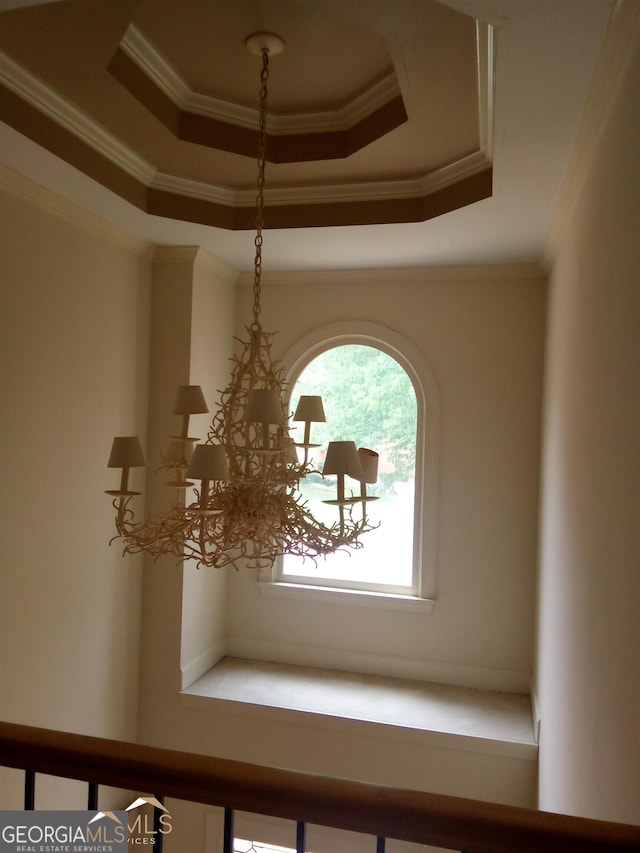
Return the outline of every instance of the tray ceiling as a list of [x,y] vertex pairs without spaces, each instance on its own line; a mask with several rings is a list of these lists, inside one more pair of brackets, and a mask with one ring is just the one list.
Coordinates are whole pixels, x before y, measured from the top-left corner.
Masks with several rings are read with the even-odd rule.
[[433,0],[405,5],[401,20],[393,15],[394,4],[301,0],[205,0],[70,0],[7,10],[0,15],[0,45],[3,76],[1,116],[8,124],[146,213],[233,230],[252,229],[254,216],[260,59],[247,52],[243,40],[255,30],[275,31],[285,40],[285,51],[271,60],[269,92],[267,195],[267,227],[330,226],[424,221],[492,195],[493,43],[490,26]]

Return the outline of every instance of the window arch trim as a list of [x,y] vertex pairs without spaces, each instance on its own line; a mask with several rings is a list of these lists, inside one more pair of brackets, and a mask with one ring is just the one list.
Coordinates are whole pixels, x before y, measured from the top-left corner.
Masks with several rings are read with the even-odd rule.
[[[434,375],[423,353],[413,344],[397,332],[385,326],[363,321],[344,321],[319,327],[296,341],[283,356],[283,363],[288,366],[285,385],[290,390],[308,364],[324,352],[337,346],[356,344],[373,346],[395,359],[406,372],[414,388],[417,406],[416,453],[416,486],[414,508],[414,558],[417,564],[418,584],[417,595],[407,597],[434,600],[436,595],[438,467],[438,447],[440,416],[440,404],[438,388]],[[275,570],[270,579],[275,580]]]

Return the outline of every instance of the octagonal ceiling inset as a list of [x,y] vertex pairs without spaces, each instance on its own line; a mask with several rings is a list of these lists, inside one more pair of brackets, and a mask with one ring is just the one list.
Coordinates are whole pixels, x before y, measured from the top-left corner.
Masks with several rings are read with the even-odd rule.
[[252,228],[254,216],[260,59],[246,52],[245,37],[258,29],[277,32],[285,41],[285,52],[272,59],[270,67],[266,228],[422,221],[491,195],[493,45],[490,28],[435,1],[383,0],[271,0],[267,5],[253,0],[75,0],[0,13],[2,89],[1,114],[6,122],[148,213],[234,229]]

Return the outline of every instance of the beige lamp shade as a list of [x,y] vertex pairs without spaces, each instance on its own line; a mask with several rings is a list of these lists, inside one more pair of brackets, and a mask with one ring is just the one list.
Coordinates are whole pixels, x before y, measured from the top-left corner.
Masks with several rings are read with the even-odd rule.
[[167,450],[164,456],[165,460],[169,463],[181,464],[189,461],[191,457],[195,440],[185,441],[181,441],[175,438],[169,440]]
[[209,411],[200,385],[185,385],[179,386],[175,404],[173,410],[173,414],[179,415],[205,413]]
[[346,474],[355,479],[361,479],[362,473],[361,465],[355,445],[354,441],[335,441],[329,443],[325,461],[323,468],[323,474]]
[[358,448],[357,453],[361,465],[362,475],[358,479],[367,484],[374,484],[377,480],[378,472],[379,454],[372,450],[365,448]]
[[197,479],[204,480],[228,480],[229,476],[227,457],[223,447],[219,445],[207,444],[197,444],[194,450],[187,472],[187,476]]
[[248,394],[247,403],[244,415],[244,421],[252,423],[275,424],[282,424],[284,420],[283,409],[280,396],[277,390],[273,389],[251,389]]
[[145,465],[144,455],[139,440],[137,436],[121,436],[114,438],[108,463],[108,468],[118,468],[141,467]]
[[295,444],[291,438],[285,437],[283,444],[282,460],[287,464],[297,464],[298,460],[296,448]]
[[316,422],[326,422],[325,412],[323,406],[322,397],[317,395],[301,395],[293,417],[293,421]]

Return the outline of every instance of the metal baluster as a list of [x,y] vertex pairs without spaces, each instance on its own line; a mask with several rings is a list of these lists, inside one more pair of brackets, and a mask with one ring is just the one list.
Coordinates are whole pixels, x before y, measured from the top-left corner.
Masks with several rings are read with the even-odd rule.
[[87,809],[90,811],[94,811],[98,810],[98,784],[93,782],[88,782],[88,801]]
[[305,842],[306,828],[304,822],[297,822],[296,831],[296,853],[305,853]]
[[385,853],[386,845],[386,839],[383,837],[377,837],[376,853]]
[[[160,819],[162,812],[162,810],[154,806],[153,817],[153,829],[155,834],[154,836],[155,840],[154,849],[155,853],[162,853],[164,836],[160,831],[161,826]],[[164,795],[156,795],[156,799],[162,804],[164,804]]]
[[224,815],[223,846],[223,853],[233,853],[234,829],[233,830],[234,814],[233,810],[229,808],[224,808]]
[[24,810],[34,810],[35,806],[35,771],[29,770],[25,770],[24,802]]

